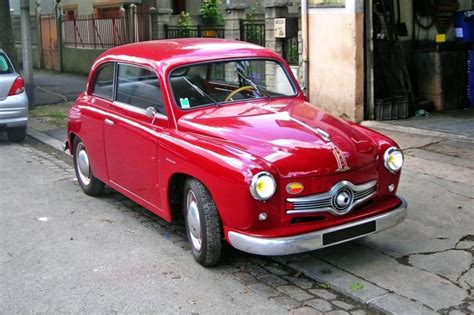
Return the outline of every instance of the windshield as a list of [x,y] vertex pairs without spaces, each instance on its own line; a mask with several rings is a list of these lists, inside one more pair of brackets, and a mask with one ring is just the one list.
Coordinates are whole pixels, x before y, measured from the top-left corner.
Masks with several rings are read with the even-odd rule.
[[237,60],[214,62],[192,65],[176,69],[171,72],[170,78],[170,82],[176,103],[181,109],[188,109],[201,106],[210,105],[220,105],[229,103],[240,100],[249,99],[269,98],[295,95],[296,91],[285,70],[278,62],[271,60]]

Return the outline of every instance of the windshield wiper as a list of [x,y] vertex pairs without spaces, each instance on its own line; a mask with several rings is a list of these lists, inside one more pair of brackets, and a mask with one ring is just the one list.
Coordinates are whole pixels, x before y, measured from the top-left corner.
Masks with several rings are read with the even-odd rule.
[[258,86],[258,85],[249,78],[239,71],[237,71],[238,75],[257,91],[260,95],[266,97],[271,100],[272,98],[269,94],[265,92],[261,89]]
[[182,78],[194,89],[202,96],[206,97],[210,100],[211,100],[213,104],[219,106],[219,103],[209,95],[206,93],[201,89],[197,86],[191,82],[185,77],[183,76]]

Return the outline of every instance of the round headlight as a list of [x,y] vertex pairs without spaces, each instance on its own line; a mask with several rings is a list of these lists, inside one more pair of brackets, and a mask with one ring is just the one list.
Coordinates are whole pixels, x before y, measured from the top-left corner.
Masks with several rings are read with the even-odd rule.
[[267,200],[273,196],[276,190],[276,183],[273,177],[270,173],[266,172],[260,172],[253,176],[250,186],[250,192],[254,199],[262,201]]
[[398,172],[402,167],[404,160],[403,154],[401,150],[395,147],[390,147],[385,151],[384,158],[384,164],[387,169],[392,172]]

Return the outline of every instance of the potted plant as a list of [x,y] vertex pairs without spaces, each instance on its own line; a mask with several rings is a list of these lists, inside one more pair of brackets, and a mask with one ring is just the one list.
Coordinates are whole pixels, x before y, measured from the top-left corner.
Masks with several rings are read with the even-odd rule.
[[223,20],[223,16],[221,12],[221,0],[205,0],[202,4],[200,11],[202,15],[202,21],[203,25],[208,27],[208,29],[203,30],[203,37],[217,37],[217,31],[215,26],[222,24]]

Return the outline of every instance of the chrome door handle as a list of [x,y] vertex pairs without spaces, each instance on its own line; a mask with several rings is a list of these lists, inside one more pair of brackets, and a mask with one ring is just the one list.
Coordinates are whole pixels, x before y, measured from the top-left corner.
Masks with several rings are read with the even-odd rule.
[[106,124],[111,126],[115,123],[111,120],[106,118],[105,120],[104,120]]

